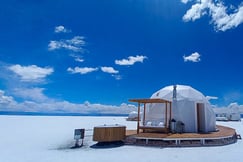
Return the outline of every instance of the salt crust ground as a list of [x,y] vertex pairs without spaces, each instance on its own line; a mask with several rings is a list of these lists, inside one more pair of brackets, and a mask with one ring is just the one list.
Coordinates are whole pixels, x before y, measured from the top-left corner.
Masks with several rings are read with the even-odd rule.
[[[105,124],[119,124],[126,125],[128,129],[132,129],[136,128],[136,122],[126,121],[124,117],[66,117],[26,116],[0,116],[0,162],[81,162],[108,162],[112,161],[119,162],[132,162],[136,161],[143,162],[154,162],[158,161],[181,162],[232,162],[242,161],[243,157],[243,141],[239,140],[237,143],[225,146],[213,147],[172,148],[159,148],[135,146],[124,146],[115,148],[101,149],[94,149],[89,147],[96,143],[92,141],[92,130],[94,126]],[[86,130],[85,134],[84,147],[77,149],[68,149],[74,144],[73,135],[74,128],[85,128]],[[243,135],[243,122],[217,122],[217,124],[222,125],[229,126],[236,129],[237,133]]]

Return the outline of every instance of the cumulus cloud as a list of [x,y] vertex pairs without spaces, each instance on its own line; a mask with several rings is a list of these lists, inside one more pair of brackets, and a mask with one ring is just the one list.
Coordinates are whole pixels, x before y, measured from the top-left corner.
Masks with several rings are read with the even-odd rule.
[[6,96],[4,91],[2,90],[0,90],[0,105],[10,104],[15,103],[15,101],[12,96]]
[[101,70],[106,73],[115,74],[119,73],[120,72],[116,70],[112,67],[101,67]]
[[199,62],[200,60],[200,54],[197,52],[193,53],[191,55],[187,56],[184,55],[183,57],[184,61],[185,62],[189,61],[194,62]]
[[116,60],[115,59],[115,64],[120,65],[132,65],[136,63],[137,62],[141,62],[141,64],[144,60],[144,59],[148,58],[146,56],[142,56],[141,54],[141,56],[137,55],[138,56],[129,56],[128,59]]
[[234,102],[232,104],[231,102],[228,106],[220,107],[216,106],[213,108],[214,112],[218,114],[227,113],[238,113],[243,114],[243,105],[239,105],[238,103]]
[[101,71],[105,72],[106,73],[113,74],[111,76],[115,78],[117,80],[121,80],[122,78],[122,76],[117,74],[119,73],[119,71],[114,69],[113,67],[101,67]]
[[72,68],[70,67],[66,70],[69,72],[73,74],[80,73],[81,74],[85,74],[93,72],[98,70],[98,68],[84,67],[80,68],[82,67],[78,67]]
[[[56,113],[70,113],[91,114],[112,114],[116,115],[121,114],[128,114],[132,111],[136,111],[137,110],[136,106],[124,103],[118,106],[112,105],[107,105],[96,103],[93,104],[87,101],[82,104],[70,103],[72,102],[64,101],[59,101],[51,100],[50,97],[47,101],[43,102],[37,102],[32,100],[26,100],[23,102],[16,102],[13,97],[4,95],[4,91],[0,90],[0,111],[14,111],[31,112],[35,112]],[[42,90],[38,90],[36,91],[40,91]]]
[[71,39],[67,40],[61,40],[57,41],[55,40],[51,40],[48,45],[48,50],[51,51],[57,50],[60,49],[64,49],[69,50],[75,52],[82,52],[83,48],[84,47],[86,43],[84,39],[86,39],[82,36],[76,36]]
[[60,25],[61,26],[56,26],[54,32],[57,33],[68,33],[72,31],[70,30],[65,28],[64,26]]
[[34,81],[40,81],[44,79],[46,77],[54,72],[53,68],[47,67],[44,68],[36,66],[37,65],[23,66],[22,66],[18,64],[17,65],[13,65],[8,67],[8,69],[12,71],[19,76],[20,76],[22,82],[23,81],[29,82]]
[[[43,93],[45,89],[43,88],[16,88],[13,92],[9,92],[12,94],[10,95],[6,95],[4,90],[0,90],[0,111],[17,112],[34,112],[57,113],[69,113],[92,114],[101,114],[99,115],[106,114],[128,114],[132,111],[136,111],[137,107],[133,105],[124,103],[120,105],[116,106],[117,105],[110,105],[95,103],[91,103],[87,101],[82,104],[69,102],[64,100],[58,100],[51,98],[48,97]],[[18,101],[14,99],[17,97]],[[19,100],[23,98],[23,101]]]
[[216,1],[210,0],[200,0],[202,1],[197,1],[196,4],[192,5],[190,9],[188,10],[187,11],[183,17],[183,20],[186,22],[190,21],[194,21],[201,18],[203,15],[207,15],[211,18],[211,22],[214,26],[216,31],[225,31],[236,27],[242,23],[243,23],[243,4],[239,5],[237,9],[234,8],[236,7],[231,7],[225,6],[221,0]]
[[48,97],[44,95],[43,91],[46,89],[43,88],[18,88],[14,89],[14,95],[23,99],[28,100],[34,101],[37,102],[44,102],[48,100]]
[[202,2],[199,2],[195,4],[190,8],[192,9],[189,9],[183,17],[183,20],[186,22],[190,21],[194,21],[200,18],[207,13],[206,10],[208,7],[207,8],[208,4],[206,1],[208,0],[202,0]]
[[243,5],[239,6],[238,9],[235,10],[234,13],[228,14],[227,13],[228,8],[223,5],[223,4],[220,3],[216,5],[212,5],[210,8],[210,13],[212,17],[212,21],[215,26],[216,30],[225,31],[229,29],[234,28],[243,23]]

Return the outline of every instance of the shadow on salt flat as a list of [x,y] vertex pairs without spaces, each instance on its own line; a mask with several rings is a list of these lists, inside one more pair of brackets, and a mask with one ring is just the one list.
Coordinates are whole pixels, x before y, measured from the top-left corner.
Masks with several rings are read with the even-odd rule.
[[112,142],[99,142],[89,147],[96,149],[106,149],[119,147],[124,146],[124,142],[122,141],[116,141]]
[[90,149],[90,147],[93,143],[91,145],[91,143],[87,141],[88,142],[84,142],[82,147],[75,148],[75,149],[71,147],[75,146],[75,141],[71,140],[69,141],[67,141],[67,142],[56,147],[49,149],[51,150],[66,151],[76,150],[77,148],[77,150],[82,149]]

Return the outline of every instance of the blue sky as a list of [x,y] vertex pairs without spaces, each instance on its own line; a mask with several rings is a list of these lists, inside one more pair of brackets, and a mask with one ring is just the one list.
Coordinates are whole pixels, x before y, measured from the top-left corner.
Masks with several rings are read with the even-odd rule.
[[200,91],[205,95],[214,98],[211,103],[218,106],[226,106],[234,101],[243,105],[243,79],[242,75],[243,65],[242,45],[243,41],[243,2],[239,0],[200,0],[172,0],[168,1],[158,0],[56,0],[51,1],[45,0],[36,2],[28,0],[15,1],[15,0],[0,3],[0,64],[1,68],[0,81],[0,111],[7,111],[17,110],[22,111],[53,111],[76,112],[82,112],[82,106],[99,107],[124,108],[129,104],[128,99],[133,98],[148,98],[156,91],[168,85],[177,84],[189,85]]

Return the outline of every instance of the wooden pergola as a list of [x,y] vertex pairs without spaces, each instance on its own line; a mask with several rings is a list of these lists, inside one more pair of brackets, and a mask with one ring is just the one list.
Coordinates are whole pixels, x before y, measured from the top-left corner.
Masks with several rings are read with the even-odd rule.
[[[137,129],[137,134],[139,134],[140,129],[143,129],[144,132],[144,129],[158,129],[154,127],[153,128],[144,126],[145,124],[146,108],[146,104],[157,103],[164,103],[165,105],[165,131],[167,131],[169,127],[169,125],[168,118],[170,122],[172,114],[172,102],[167,100],[161,99],[131,99],[128,101],[133,102],[139,103],[138,104],[138,112]],[[143,121],[143,126],[140,126],[140,112],[141,104],[145,105],[144,106],[143,112],[143,116],[142,123]],[[169,107],[168,105],[169,103]],[[169,110],[169,114],[168,112]]]

